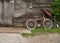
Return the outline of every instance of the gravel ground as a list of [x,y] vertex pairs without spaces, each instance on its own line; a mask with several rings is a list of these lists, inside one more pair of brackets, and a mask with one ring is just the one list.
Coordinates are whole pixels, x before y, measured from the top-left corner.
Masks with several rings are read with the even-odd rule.
[[60,43],[60,35],[58,34],[51,34],[43,35],[39,35],[32,37],[26,38],[28,37],[22,37],[22,35],[14,33],[0,33],[0,43]]

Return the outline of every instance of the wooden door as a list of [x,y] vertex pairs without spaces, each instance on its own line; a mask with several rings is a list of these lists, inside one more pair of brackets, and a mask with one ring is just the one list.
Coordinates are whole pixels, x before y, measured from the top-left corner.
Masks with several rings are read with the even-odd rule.
[[4,0],[4,16],[3,14],[4,18],[4,24],[6,24],[11,25],[12,23],[12,19],[14,11],[14,0]]
[[3,24],[3,5],[4,1],[2,0],[0,0],[0,25]]

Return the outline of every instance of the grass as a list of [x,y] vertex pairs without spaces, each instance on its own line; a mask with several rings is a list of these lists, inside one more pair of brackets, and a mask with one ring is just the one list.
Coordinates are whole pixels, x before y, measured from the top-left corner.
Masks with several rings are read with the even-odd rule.
[[41,34],[52,33],[59,33],[60,35],[60,28],[55,28],[47,29],[41,28],[37,28],[33,30],[30,31],[33,33],[22,33],[22,35],[27,37],[28,36],[33,36]]

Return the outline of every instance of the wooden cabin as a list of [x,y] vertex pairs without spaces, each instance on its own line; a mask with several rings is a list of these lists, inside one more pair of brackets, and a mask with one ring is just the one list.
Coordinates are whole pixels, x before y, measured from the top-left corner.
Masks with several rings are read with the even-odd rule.
[[[43,8],[43,9],[46,8],[50,10],[49,5],[52,1],[53,3],[53,0],[0,0],[0,23],[4,25],[5,24],[9,24],[10,25],[14,23],[14,21],[16,21],[20,20],[20,22],[27,19],[26,18],[26,17],[30,17],[30,16],[35,17],[39,16],[40,17],[44,16],[44,14],[42,10],[40,9]],[[29,15],[29,14],[30,14],[31,15]],[[15,19],[16,18],[18,19]]]

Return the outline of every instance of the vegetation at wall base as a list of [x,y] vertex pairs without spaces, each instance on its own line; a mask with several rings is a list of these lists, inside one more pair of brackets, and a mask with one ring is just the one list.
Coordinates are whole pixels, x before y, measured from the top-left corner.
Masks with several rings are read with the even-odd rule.
[[54,27],[50,29],[38,28],[37,28],[33,30],[30,31],[33,33],[22,33],[22,36],[28,37],[26,36],[32,36],[44,34],[51,33],[56,33],[60,34],[60,28],[59,28]]

